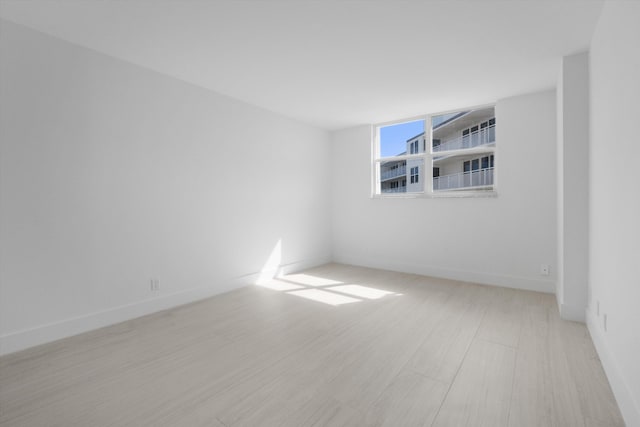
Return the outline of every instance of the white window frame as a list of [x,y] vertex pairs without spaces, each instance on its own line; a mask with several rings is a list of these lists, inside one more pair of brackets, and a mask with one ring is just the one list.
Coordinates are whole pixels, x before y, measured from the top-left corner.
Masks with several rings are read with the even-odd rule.
[[[498,197],[498,175],[495,165],[493,171],[493,184],[491,189],[464,189],[433,191],[433,158],[440,156],[442,152],[438,152],[434,155],[432,144],[433,137],[432,128],[432,117],[469,110],[474,110],[492,107],[495,109],[495,103],[459,108],[387,122],[372,125],[371,145],[372,143],[371,198],[463,198]],[[408,154],[390,157],[380,157],[380,128],[421,120],[424,120],[424,129],[425,151],[413,154]],[[381,193],[380,164],[392,160],[403,161],[401,160],[422,159],[423,169],[423,191],[406,193]],[[483,156],[494,155],[494,165],[498,163],[497,143],[499,138],[496,125],[495,147],[478,147],[466,149],[460,154]],[[429,150],[426,150],[426,141],[429,141]],[[451,150],[457,152],[463,150]]]

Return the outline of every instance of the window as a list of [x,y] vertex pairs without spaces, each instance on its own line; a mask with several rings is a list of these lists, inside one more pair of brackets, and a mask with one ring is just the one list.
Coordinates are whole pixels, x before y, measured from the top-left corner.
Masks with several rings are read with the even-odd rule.
[[396,193],[420,193],[424,191],[423,185],[424,179],[419,176],[424,173],[424,162],[425,152],[424,148],[425,134],[425,120],[421,119],[376,127],[374,173],[375,177],[374,194],[397,195]]
[[419,168],[417,167],[413,167],[410,169],[411,173],[411,183],[418,183],[419,181]]
[[433,115],[414,120],[376,126],[374,139],[373,182],[373,194],[396,193],[453,194],[464,195],[495,190],[495,169],[496,125],[495,110],[493,106],[489,106]]
[[415,154],[419,153],[419,140],[417,140],[409,143],[409,147],[410,154]]

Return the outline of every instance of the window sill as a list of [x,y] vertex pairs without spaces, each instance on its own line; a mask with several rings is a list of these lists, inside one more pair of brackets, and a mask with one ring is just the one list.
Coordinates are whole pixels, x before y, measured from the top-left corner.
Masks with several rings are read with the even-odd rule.
[[446,191],[441,192],[433,193],[427,197],[432,198],[494,198],[498,197],[498,193],[495,191],[476,191],[472,192],[466,191]]
[[499,194],[495,191],[475,191],[471,192],[467,191],[449,191],[445,192],[440,192],[427,194],[423,193],[385,194],[376,194],[369,197],[373,199],[427,199],[450,198],[497,198]]

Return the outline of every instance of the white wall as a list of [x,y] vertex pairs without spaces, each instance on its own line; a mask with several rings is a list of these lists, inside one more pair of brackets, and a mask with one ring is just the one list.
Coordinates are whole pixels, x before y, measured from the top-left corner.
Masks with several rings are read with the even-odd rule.
[[[371,126],[356,127],[333,133],[332,151],[333,161],[333,253],[336,261],[401,271],[551,292],[555,290],[556,230],[556,140],[555,91],[548,91],[500,100],[497,104],[497,150],[496,155],[498,198],[370,199]],[[551,265],[551,276],[540,276],[540,267],[542,263]]]
[[[605,2],[602,14],[593,37],[590,54],[590,74],[591,116],[589,229],[590,237],[589,264],[590,306],[587,315],[587,322],[627,426],[640,426],[640,292],[640,179],[638,173],[638,161],[640,154],[639,118],[640,114],[640,50],[638,46],[640,39],[640,2]],[[607,330],[603,329],[605,313],[607,317]],[[598,301],[600,305],[600,316],[596,311]]]
[[[5,353],[228,290],[244,282],[243,277],[260,271],[280,239],[282,243],[282,264],[298,267],[330,261],[329,175],[330,145],[327,133],[163,75],[67,43],[2,20],[0,75],[1,128],[0,352]],[[149,278],[159,278],[161,291],[153,294],[149,289]]]
[[563,318],[584,322],[587,303],[588,235],[588,165],[589,121],[589,94],[588,53],[584,52],[567,56],[562,59],[561,68],[557,90],[557,108],[558,198],[558,277],[556,293],[559,308]]

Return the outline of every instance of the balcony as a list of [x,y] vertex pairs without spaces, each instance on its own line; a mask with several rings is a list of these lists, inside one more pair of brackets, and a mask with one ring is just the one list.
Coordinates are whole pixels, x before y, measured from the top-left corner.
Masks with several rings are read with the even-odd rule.
[[433,191],[454,190],[479,187],[492,186],[494,181],[494,168],[487,168],[442,176],[433,178]]
[[406,176],[406,165],[403,165],[396,168],[381,172],[381,181],[383,181],[395,178],[401,176]]
[[475,132],[452,140],[446,141],[432,148],[433,152],[439,152],[472,148],[493,143],[495,143],[495,124],[494,124]]
[[381,193],[402,193],[406,192],[406,186],[399,186],[401,187],[391,188],[385,188],[381,189]]

